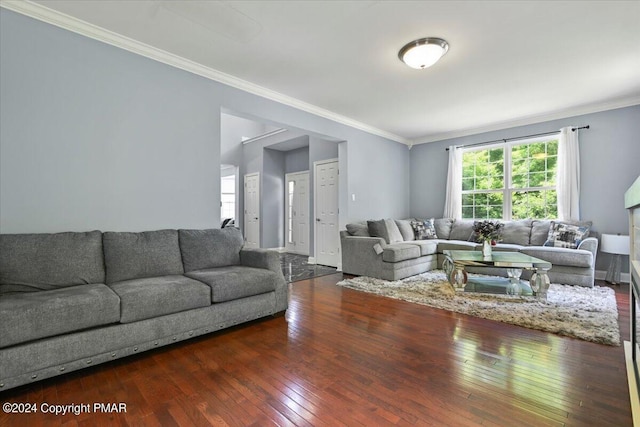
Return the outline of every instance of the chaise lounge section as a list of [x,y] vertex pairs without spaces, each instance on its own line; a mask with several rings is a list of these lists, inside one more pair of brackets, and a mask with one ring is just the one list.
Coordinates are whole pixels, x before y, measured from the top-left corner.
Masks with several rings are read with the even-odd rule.
[[237,228],[203,230],[162,230],[136,233],[95,231],[48,234],[0,234],[0,391],[170,344],[285,311],[288,306],[288,288],[281,270],[277,252],[260,249],[242,249],[243,237]]
[[[340,232],[342,249],[342,269],[344,273],[374,277],[386,280],[397,280],[441,267],[444,260],[443,250],[481,250],[482,245],[476,242],[473,230],[474,220],[456,220],[448,218],[420,220],[411,218],[400,220],[384,219],[388,229],[393,229],[392,221],[399,233],[381,231],[379,227],[370,228],[371,223],[380,223],[380,221],[373,221],[348,224],[347,229]],[[556,224],[568,224],[587,229],[591,227],[591,222],[570,223],[557,221],[524,219],[524,220],[502,221],[504,225],[500,242],[495,245],[494,250],[503,251],[517,251],[550,262],[553,266],[548,274],[552,283],[557,283],[593,287],[595,278],[595,264],[598,245],[598,240],[594,237],[583,237],[575,248],[544,246]],[[412,223],[430,221],[433,226],[433,233],[427,238],[417,240]],[[481,270],[483,274],[506,275],[504,269],[486,267]],[[523,278],[528,279],[531,272],[524,271]],[[469,267],[468,272],[481,272]],[[370,230],[374,232],[372,237]]]

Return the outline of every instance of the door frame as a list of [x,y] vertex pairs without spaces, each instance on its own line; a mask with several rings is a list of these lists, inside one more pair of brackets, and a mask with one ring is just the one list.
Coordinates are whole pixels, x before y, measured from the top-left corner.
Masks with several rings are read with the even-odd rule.
[[247,209],[246,186],[247,178],[255,176],[257,179],[257,189],[258,193],[257,202],[258,217],[257,228],[257,244],[259,249],[261,246],[261,223],[262,219],[261,210],[261,194],[260,175],[259,171],[254,173],[248,173],[243,176],[243,208],[244,212],[243,217],[243,229],[244,239],[246,243],[246,234],[248,229],[247,220]]
[[289,252],[309,256],[310,245],[309,244],[309,235],[311,228],[309,224],[311,220],[311,216],[309,207],[309,203],[307,203],[307,237],[306,235],[307,245],[306,252],[298,252],[297,249],[291,250],[288,246],[288,237],[287,239],[289,214],[288,207],[288,182],[292,176],[307,176],[307,201],[309,202],[310,181],[309,183],[310,170],[304,171],[285,173],[285,180],[284,209],[285,213],[284,236],[284,247],[286,252]]
[[[313,244],[314,250],[314,256],[309,258],[309,264],[317,264],[317,247],[318,243],[317,216],[317,193],[316,189],[317,181],[317,167],[323,164],[331,163],[335,162],[338,166],[337,170],[338,172],[338,178],[336,182],[337,196],[337,214],[339,220],[339,204],[340,200],[339,196],[340,192],[339,177],[339,158],[330,158],[332,159],[319,160],[313,162],[313,219],[312,217],[313,225],[313,232],[314,240]],[[338,238],[338,252],[337,271],[342,271],[342,262],[340,242]]]

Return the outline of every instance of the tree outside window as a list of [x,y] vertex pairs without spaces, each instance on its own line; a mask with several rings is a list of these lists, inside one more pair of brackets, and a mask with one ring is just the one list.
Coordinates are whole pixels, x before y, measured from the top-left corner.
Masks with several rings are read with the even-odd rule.
[[531,218],[544,219],[557,218],[556,172],[558,143],[557,139],[538,140],[511,142],[498,146],[467,149],[463,153],[462,188],[462,217],[469,219],[501,219],[505,220]]

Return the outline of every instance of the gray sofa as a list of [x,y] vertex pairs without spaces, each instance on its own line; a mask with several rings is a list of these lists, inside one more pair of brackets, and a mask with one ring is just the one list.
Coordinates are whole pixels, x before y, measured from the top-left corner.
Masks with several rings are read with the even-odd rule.
[[286,311],[288,304],[288,288],[281,270],[278,253],[257,249],[242,249],[243,237],[237,228],[203,230],[162,230],[136,233],[95,231],[48,234],[0,234],[0,391],[170,344],[263,317]]
[[[443,218],[434,220],[437,239],[416,240],[411,228],[406,225],[413,219],[395,220],[401,233],[401,241],[390,243],[383,237],[370,237],[366,222],[347,224],[347,230],[341,230],[342,269],[345,274],[361,275],[389,280],[397,280],[441,267],[444,259],[443,250],[481,250],[482,245],[473,241],[473,220],[457,220]],[[548,275],[552,283],[566,284],[593,287],[595,277],[595,264],[598,245],[597,237],[584,238],[576,249],[543,246],[548,237],[551,220],[526,220],[503,221],[502,239],[493,249],[499,251],[518,251],[537,258],[551,262],[553,266]],[[472,272],[505,276],[505,269],[491,268],[474,269],[469,267],[468,271]],[[530,273],[525,271],[522,277],[526,279],[530,278]],[[591,223],[579,223],[590,227]]]

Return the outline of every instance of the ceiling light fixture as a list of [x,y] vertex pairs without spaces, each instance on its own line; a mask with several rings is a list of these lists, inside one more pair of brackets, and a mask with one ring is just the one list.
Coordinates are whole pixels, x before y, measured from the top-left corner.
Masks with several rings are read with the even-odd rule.
[[398,52],[398,58],[410,67],[417,69],[425,69],[435,64],[449,49],[449,44],[443,39],[430,37],[416,40],[407,44]]

